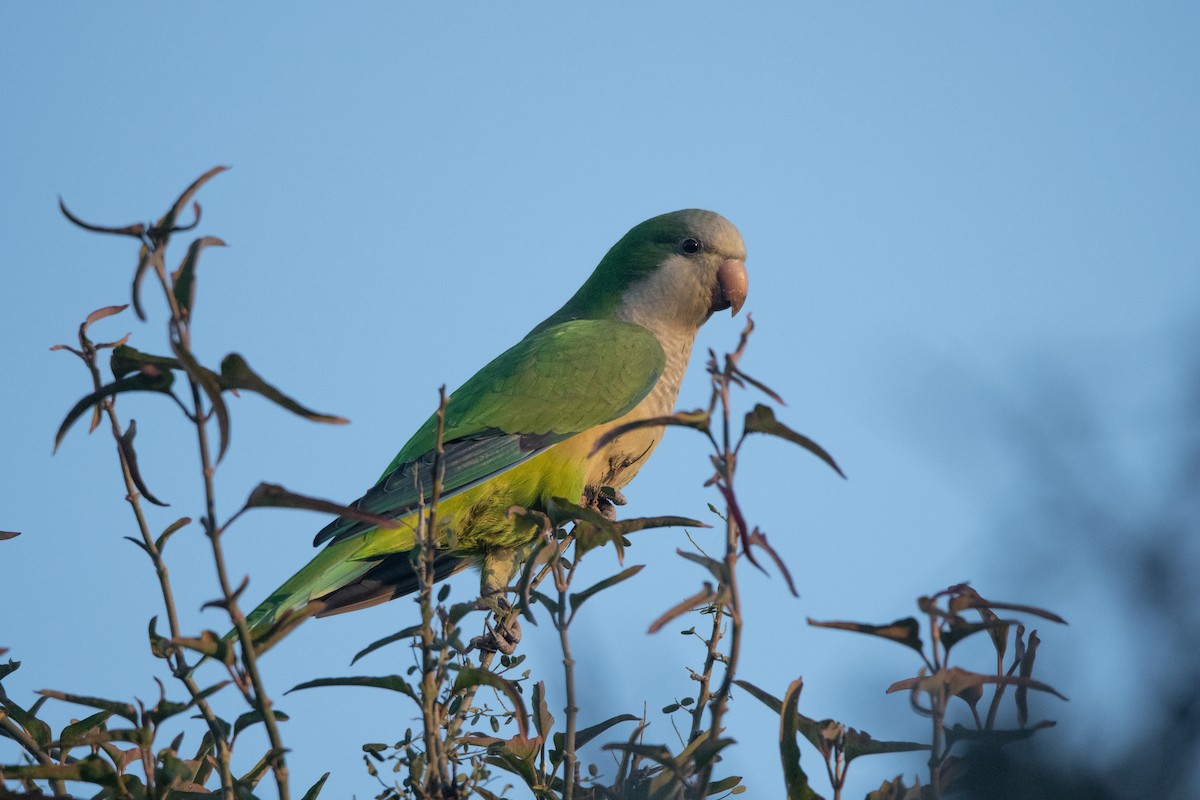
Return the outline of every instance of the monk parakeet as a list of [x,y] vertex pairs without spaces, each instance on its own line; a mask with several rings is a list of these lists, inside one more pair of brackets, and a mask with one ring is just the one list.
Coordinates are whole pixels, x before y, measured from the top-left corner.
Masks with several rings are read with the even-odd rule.
[[[485,593],[503,591],[539,530],[529,518],[508,515],[512,505],[541,510],[555,496],[594,505],[601,486],[619,490],[634,477],[663,436],[662,427],[634,429],[592,453],[599,436],[623,422],[671,414],[698,330],[716,310],[739,310],[748,294],[744,244],[738,230],[719,214],[702,210],[683,210],[655,217],[635,226],[610,249],[584,284],[564,305],[452,393],[444,415],[443,491],[437,514],[439,548],[436,570],[440,579],[473,564],[481,569]],[[353,519],[337,518],[317,534],[315,543],[325,549],[247,616],[252,632],[263,633],[286,612],[321,616],[371,606],[415,591],[418,585],[408,554],[414,543],[417,508],[429,499],[437,421],[434,415],[416,431],[370,490],[353,505],[368,512],[412,523],[395,528],[375,528]]]

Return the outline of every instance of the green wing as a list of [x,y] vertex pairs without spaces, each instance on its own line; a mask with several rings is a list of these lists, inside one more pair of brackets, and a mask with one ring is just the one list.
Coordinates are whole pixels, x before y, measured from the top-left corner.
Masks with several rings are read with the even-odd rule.
[[[653,334],[639,325],[611,320],[573,320],[533,333],[488,364],[450,396],[443,435],[443,499],[461,493],[515,466],[563,440],[628,413],[648,394],[665,367],[665,355]],[[437,423],[436,414],[428,419],[395,458],[377,484],[352,506],[379,515],[397,518],[407,515],[429,499]],[[340,517],[317,534],[314,544],[342,540],[371,529],[371,525]]]

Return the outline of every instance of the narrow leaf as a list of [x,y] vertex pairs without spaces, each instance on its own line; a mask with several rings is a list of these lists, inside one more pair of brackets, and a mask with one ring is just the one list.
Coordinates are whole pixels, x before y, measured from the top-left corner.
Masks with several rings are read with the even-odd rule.
[[314,421],[335,424],[346,424],[348,420],[342,417],[316,412],[306,408],[265,381],[250,368],[244,358],[238,354],[232,353],[224,358],[221,364],[220,383],[223,389],[242,389],[259,394],[293,413]]
[[920,625],[914,617],[907,617],[885,625],[873,625],[860,623],[836,621],[822,622],[808,618],[807,623],[812,626],[852,631],[880,637],[902,644],[915,650],[919,653],[923,653],[923,643],[919,635]]
[[0,706],[7,712],[7,716],[20,725],[41,748],[48,749],[52,740],[52,732],[50,726],[37,718],[35,709],[28,711],[11,700],[6,698],[0,700]]
[[419,624],[407,627],[398,632],[378,640],[356,653],[352,660],[351,666],[364,656],[389,644],[410,638],[420,631],[422,626]]
[[128,304],[123,305],[114,305],[101,308],[94,311],[86,318],[81,328],[81,332],[86,332],[89,327],[96,322],[102,319],[118,314],[128,308]]
[[287,693],[304,689],[335,686],[357,686],[379,688],[404,694],[419,702],[419,699],[410,685],[404,678],[398,675],[376,677],[366,676],[355,676],[336,678],[321,678],[299,684],[291,689]]
[[649,427],[680,426],[692,428],[704,432],[710,431],[710,414],[701,408],[690,412],[677,412],[673,415],[637,420],[618,426],[608,431],[596,441],[590,454],[594,455],[605,446],[626,433],[635,430]]
[[131,704],[99,698],[62,692],[54,690],[39,690],[38,694],[49,698],[108,711],[126,719],[137,725],[137,709]]
[[119,379],[129,374],[145,371],[146,366],[155,368],[149,372],[167,372],[181,368],[179,361],[174,358],[143,353],[130,346],[122,344],[113,349],[109,362],[114,378]]
[[373,514],[351,507],[294,493],[277,484],[260,483],[250,494],[242,510],[261,507],[294,508],[333,514],[361,521],[382,528],[392,528],[401,527],[403,523],[398,520]]
[[[155,225],[156,230],[174,230],[179,216],[202,186],[216,175],[230,168],[225,166],[217,166],[207,171],[188,186],[175,201],[172,207]],[[199,208],[197,205],[194,209],[198,220],[199,216]]]
[[113,713],[109,711],[101,711],[66,726],[61,731],[58,741],[59,745],[64,748],[69,748],[79,743],[82,737],[103,725]]
[[137,455],[133,443],[136,433],[136,420],[131,419],[125,433],[118,439],[119,447],[137,489],[147,501],[161,507],[166,507],[170,504],[162,502],[153,495],[146,486],[139,471]]
[[317,800],[321,790],[330,774],[329,772],[325,772],[320,778],[303,796],[300,800]]
[[471,687],[488,686],[506,695],[515,708],[515,718],[518,726],[520,738],[529,739],[528,716],[523,699],[516,685],[488,670],[481,667],[465,667],[459,671],[452,689],[452,694],[457,694]]
[[0,541],[12,539],[20,535],[20,532],[12,531],[6,531],[0,530]]
[[846,477],[831,455],[813,440],[789,428],[777,420],[772,409],[764,404],[757,404],[753,410],[746,414],[744,429],[745,433],[762,433],[779,437],[796,444],[815,455],[823,461],[842,477]]
[[[232,737],[236,738],[241,731],[253,725],[264,721],[264,716],[260,710],[255,709],[241,714],[234,723]],[[287,721],[289,718],[287,714],[281,711],[273,710],[274,718],[279,721]]]
[[228,448],[230,435],[230,423],[228,411],[221,394],[222,389],[218,376],[210,370],[202,366],[191,352],[172,335],[170,342],[172,350],[182,367],[190,377],[201,389],[207,397],[218,424],[219,441],[217,463],[221,462]]
[[797,730],[796,726],[798,701],[803,685],[803,680],[798,678],[790,684],[784,698],[782,706],[779,738],[780,754],[788,800],[820,800],[820,796],[813,791],[800,764],[801,756],[797,739]]
[[635,565],[625,569],[615,575],[609,577],[578,593],[569,594],[569,600],[572,610],[576,611],[585,601],[595,594],[620,583],[637,574],[643,569],[645,565]]
[[200,252],[207,246],[225,246],[225,242],[217,237],[207,236],[193,240],[190,245],[186,254],[176,271],[172,273],[172,291],[182,317],[190,319],[195,300],[195,271]]
[[700,606],[713,604],[718,600],[718,594],[710,583],[705,582],[702,590],[678,603],[655,620],[649,628],[648,633],[653,634],[671,621]]
[[88,395],[73,406],[60,426],[54,440],[55,451],[72,424],[86,411],[108,397],[132,391],[148,391],[169,394],[174,377],[170,372],[151,374],[147,372],[140,372],[111,383]]
[[160,554],[171,536],[177,531],[188,524],[192,521],[190,517],[181,517],[166,528],[155,541],[155,545]]

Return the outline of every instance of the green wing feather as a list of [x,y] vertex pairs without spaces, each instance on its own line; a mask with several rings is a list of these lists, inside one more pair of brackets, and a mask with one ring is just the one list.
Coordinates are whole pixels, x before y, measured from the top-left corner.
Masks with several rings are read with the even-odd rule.
[[[648,394],[665,366],[665,356],[655,337],[642,326],[611,320],[572,320],[532,334],[485,366],[452,395],[446,410],[443,453],[443,498],[450,498],[512,468],[571,436],[624,415]],[[433,414],[401,450],[375,486],[352,505],[381,516],[404,517],[429,499],[437,420]],[[368,524],[340,517],[318,533],[314,543],[337,542],[371,529]]]
[[[484,367],[452,395],[446,410],[443,465],[443,499],[469,490],[501,474],[566,439],[628,413],[651,391],[665,367],[665,356],[655,337],[642,326],[617,321],[580,319],[565,322],[534,332]],[[318,533],[316,544],[330,544],[250,614],[247,620],[255,630],[266,628],[286,610],[300,610],[313,599],[321,598],[360,580],[389,553],[380,551],[365,559],[360,536],[374,529],[353,519],[339,518]],[[429,499],[437,420],[435,414],[421,426],[385,471],[379,482],[353,505],[380,515],[403,518]],[[412,532],[406,529],[388,530],[387,550],[394,554],[412,548]]]

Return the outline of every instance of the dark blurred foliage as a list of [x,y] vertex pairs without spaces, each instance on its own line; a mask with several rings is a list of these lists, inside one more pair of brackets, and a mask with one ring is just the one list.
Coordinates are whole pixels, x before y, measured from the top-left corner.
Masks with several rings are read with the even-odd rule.
[[[1135,692],[1137,713],[1133,719],[1092,719],[1097,731],[1122,744],[1119,755],[1102,762],[1091,754],[1025,744],[1000,753],[977,750],[970,759],[971,797],[987,800],[994,798],[1151,798],[1169,800],[1200,797],[1200,604],[1196,597],[1200,565],[1200,354],[1195,335],[1187,337],[1165,391],[1157,392],[1132,369],[1122,390],[1144,397],[1135,414],[1111,425],[1113,399],[1087,390],[1061,370],[1045,370],[1029,399],[1036,412],[1010,417],[1003,434],[1017,449],[1024,488],[1018,483],[1018,496],[1029,498],[1006,522],[1007,528],[1024,531],[1015,571],[1027,570],[1033,553],[1047,570],[1073,564],[1090,573],[1117,607],[1124,608],[1123,619],[1110,622],[1121,631],[1120,658],[1137,655],[1137,674],[1111,688],[1113,692]],[[1087,657],[1104,657],[1100,649]]]

